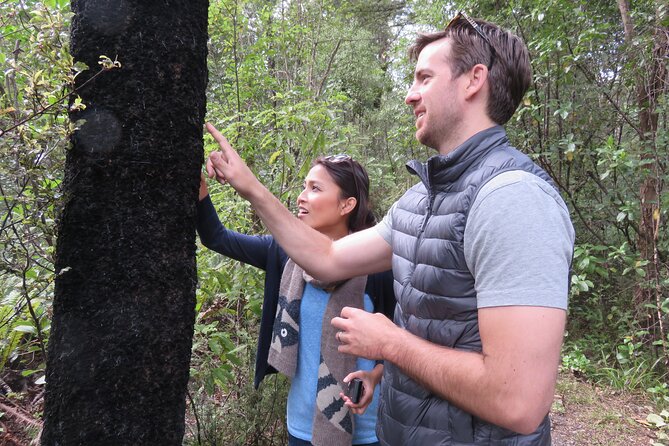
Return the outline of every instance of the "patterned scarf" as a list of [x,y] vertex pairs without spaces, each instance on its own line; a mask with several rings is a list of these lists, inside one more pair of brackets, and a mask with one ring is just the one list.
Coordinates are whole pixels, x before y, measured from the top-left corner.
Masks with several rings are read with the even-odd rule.
[[354,426],[353,417],[338,393],[346,392],[347,386],[342,379],[349,373],[356,370],[356,357],[339,353],[337,349],[339,344],[335,337],[337,330],[329,323],[333,317],[338,316],[344,306],[363,308],[363,298],[367,277],[361,276],[342,282],[331,284],[320,283],[309,276],[297,265],[290,258],[285,266],[281,281],[279,299],[268,360],[269,364],[288,377],[293,377],[296,371],[298,350],[300,305],[305,282],[331,293],[322,322],[321,349],[321,356],[319,368],[316,407],[313,423],[311,443],[315,446],[332,446],[351,445]]

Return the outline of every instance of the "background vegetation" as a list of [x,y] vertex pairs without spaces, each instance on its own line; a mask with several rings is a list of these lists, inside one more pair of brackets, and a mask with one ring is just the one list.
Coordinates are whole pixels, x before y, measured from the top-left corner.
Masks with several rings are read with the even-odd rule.
[[[667,222],[668,103],[667,80],[669,13],[666,2],[652,0],[605,2],[578,0],[449,1],[423,0],[210,0],[208,119],[224,132],[266,185],[288,205],[293,205],[311,159],[320,154],[349,153],[366,165],[372,178],[373,198],[379,217],[412,182],[402,164],[410,158],[425,159],[433,153],[415,142],[412,114],[403,101],[413,70],[405,51],[416,32],[442,28],[459,8],[515,31],[525,39],[531,52],[534,82],[521,107],[506,128],[514,145],[534,157],[554,178],[571,210],[577,234],[571,289],[569,324],[563,352],[563,368],[584,379],[650,394],[657,406],[649,422],[662,430],[669,414],[668,364],[669,284]],[[54,277],[53,250],[63,163],[73,125],[66,116],[69,108],[83,107],[70,85],[78,70],[68,52],[69,1],[0,0],[0,317],[0,412],[24,410],[39,419]],[[285,380],[274,376],[266,379],[258,393],[252,389],[253,358],[262,297],[262,273],[202,249],[198,254],[199,276],[198,303],[190,385],[189,444],[283,444]],[[258,233],[264,230],[252,212],[230,189],[209,184],[223,223],[241,232]],[[100,72],[118,57],[122,71],[123,55],[109,54]],[[216,149],[208,138],[208,151]]]

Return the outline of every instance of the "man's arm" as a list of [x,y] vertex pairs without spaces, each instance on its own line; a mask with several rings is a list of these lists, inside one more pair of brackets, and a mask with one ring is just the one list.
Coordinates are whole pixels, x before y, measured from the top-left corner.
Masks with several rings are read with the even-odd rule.
[[516,432],[527,434],[534,431],[548,412],[552,401],[566,316],[564,310],[551,308],[514,306],[479,309],[479,326],[483,348],[482,352],[467,352],[437,345],[414,335],[396,326],[382,315],[369,313],[348,307],[342,311],[342,317],[333,319],[332,324],[342,330],[340,352],[373,359],[381,359],[393,363],[407,375],[438,396],[483,419]]
[[316,278],[328,281],[338,280],[386,270],[390,268],[392,251],[390,245],[372,228],[352,234],[333,243],[328,237],[311,228],[292,215],[288,209],[261,184],[223,136],[211,124],[207,124],[207,129],[221,147],[221,151],[212,153],[207,164],[207,170],[210,177],[216,177],[219,181],[229,183],[244,198],[250,202],[268,229],[291,259]]

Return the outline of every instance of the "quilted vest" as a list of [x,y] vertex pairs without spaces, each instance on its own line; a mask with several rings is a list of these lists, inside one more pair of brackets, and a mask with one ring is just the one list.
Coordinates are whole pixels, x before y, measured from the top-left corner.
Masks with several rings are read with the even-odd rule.
[[[489,180],[504,171],[523,170],[538,176],[553,185],[549,176],[525,155],[510,146],[504,128],[497,126],[478,133],[447,155],[432,156],[425,164],[413,160],[406,165],[421,181],[405,193],[395,206],[392,215],[392,236],[394,288],[397,301],[394,320],[397,325],[420,337],[437,344],[466,351],[481,351],[475,281],[465,262],[463,239],[469,210],[479,189]],[[391,363],[386,362],[383,381],[377,432],[381,445],[509,445],[520,446],[550,445],[550,422],[547,416],[534,434],[522,435],[486,422],[437,397],[405,375]]]

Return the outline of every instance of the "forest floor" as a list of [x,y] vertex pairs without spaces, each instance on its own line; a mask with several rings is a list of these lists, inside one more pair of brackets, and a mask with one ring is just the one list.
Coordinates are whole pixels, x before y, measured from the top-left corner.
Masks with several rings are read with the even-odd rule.
[[651,402],[642,395],[614,390],[583,381],[567,373],[560,373],[551,414],[553,446],[605,445],[610,446],[647,446],[657,442],[658,431],[651,428],[645,418],[656,410]]
[[[641,395],[625,392],[615,391],[585,382],[569,374],[562,373],[559,378],[552,411],[553,446],[605,445],[610,446],[648,446],[657,441],[657,430],[651,429],[646,420],[647,415],[657,411],[648,400]],[[20,394],[0,395],[0,446],[32,446],[38,444],[34,437],[38,436],[40,421],[37,416],[42,411],[41,388],[24,388]]]

